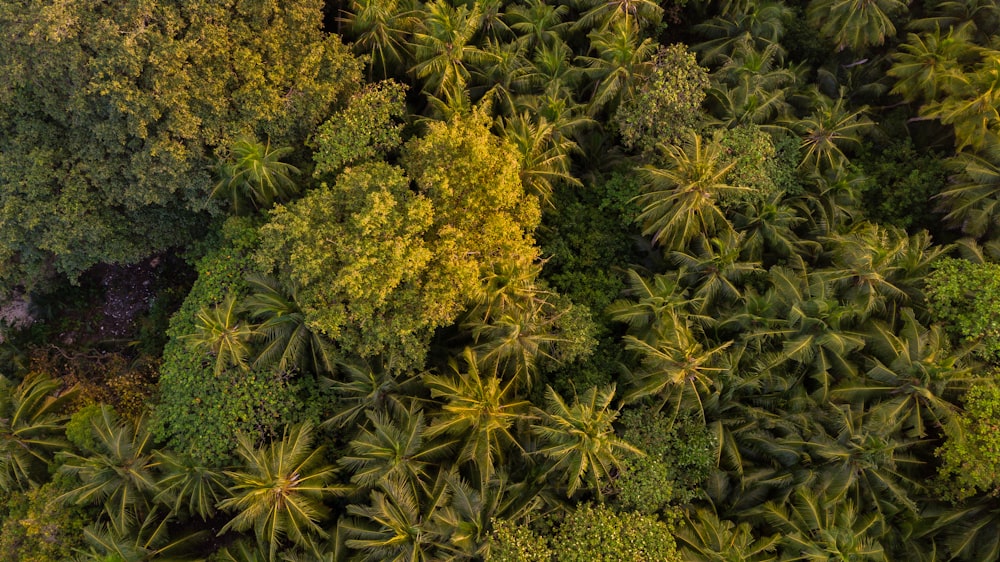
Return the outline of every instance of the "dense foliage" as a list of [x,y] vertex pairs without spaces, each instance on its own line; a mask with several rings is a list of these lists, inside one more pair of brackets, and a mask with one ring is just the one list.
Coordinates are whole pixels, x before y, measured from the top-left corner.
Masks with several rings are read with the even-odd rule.
[[4,560],[535,560],[994,560],[1000,558],[1000,72],[1000,10],[994,1],[822,0],[516,0],[184,1],[0,0],[0,550]]

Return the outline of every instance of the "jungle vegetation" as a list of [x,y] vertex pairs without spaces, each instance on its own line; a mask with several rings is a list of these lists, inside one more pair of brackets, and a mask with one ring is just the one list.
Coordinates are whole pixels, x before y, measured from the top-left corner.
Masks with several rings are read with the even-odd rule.
[[573,561],[1000,560],[1000,8],[994,0],[0,0],[0,559],[14,561]]

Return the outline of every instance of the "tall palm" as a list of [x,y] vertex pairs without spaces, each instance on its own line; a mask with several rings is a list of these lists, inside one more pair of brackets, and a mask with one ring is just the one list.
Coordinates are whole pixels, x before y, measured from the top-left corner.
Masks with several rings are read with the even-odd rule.
[[959,84],[963,70],[962,61],[978,55],[978,49],[969,41],[970,29],[967,25],[949,29],[943,36],[940,29],[918,35],[910,33],[893,56],[894,64],[886,73],[897,80],[890,93],[899,94],[907,101],[924,100],[928,101],[937,100],[940,96],[953,91]]
[[898,329],[884,322],[872,322],[865,332],[869,364],[864,379],[846,381],[831,393],[832,399],[847,401],[854,404],[865,404],[866,408],[884,420],[887,429],[911,439],[921,439],[947,431],[957,435],[957,409],[954,403],[970,377],[969,369],[960,367],[956,356],[949,352],[946,338],[939,324],[927,327],[920,324],[911,309],[903,309],[900,313],[901,324]]
[[91,547],[89,552],[82,552],[76,560],[91,560],[95,562],[105,562],[109,560],[125,560],[133,562],[142,562],[167,559],[187,559],[206,537],[207,531],[190,531],[171,535],[171,517],[154,509],[132,528],[122,529],[113,524],[109,525],[99,523],[84,528],[84,537]]
[[570,11],[569,6],[563,5],[553,5],[543,0],[528,0],[522,5],[518,4],[510,7],[506,14],[511,29],[518,34],[517,42],[524,45],[530,52],[542,47],[553,45],[561,42],[568,30],[571,22],[565,21]]
[[806,226],[810,231],[821,235],[841,231],[857,220],[862,214],[861,190],[867,178],[861,173],[850,168],[834,169],[821,174],[812,173],[807,184],[808,190],[790,199],[790,206],[796,210],[799,215],[807,219]]
[[470,10],[466,5],[454,7],[443,0],[437,0],[428,4],[420,15],[421,23],[414,35],[416,63],[411,70],[417,78],[424,80],[425,91],[438,97],[448,94],[453,95],[465,89],[470,76],[468,64],[482,64],[490,56],[472,42],[480,22],[479,7]]
[[995,239],[1000,231],[1000,154],[1000,148],[994,145],[979,154],[962,152],[952,159],[952,165],[959,170],[952,183],[936,196],[940,199],[939,208],[947,213],[944,218],[949,225],[976,239]]
[[885,520],[903,511],[915,514],[917,509],[916,495],[924,491],[924,487],[908,474],[919,464],[917,460],[901,452],[913,441],[899,441],[888,435],[886,420],[878,413],[867,415],[849,405],[826,408],[819,427],[823,430],[814,432],[807,441],[788,440],[789,443],[805,453],[815,468],[821,473],[831,499],[847,498],[860,509],[878,512]]
[[822,35],[834,42],[839,51],[848,48],[854,51],[860,51],[867,47],[882,45],[886,39],[894,37],[896,32],[890,17],[907,10],[907,4],[900,0],[811,0],[807,10],[809,24],[818,29]]
[[694,310],[700,308],[701,299],[691,299],[677,274],[671,273],[654,275],[650,280],[646,278],[632,268],[627,271],[628,286],[622,294],[628,298],[615,301],[607,310],[612,320],[628,324],[631,335],[650,343],[656,342],[660,334],[669,333],[686,321],[703,327],[714,323],[712,318],[695,315]]
[[557,346],[567,340],[558,332],[558,322],[566,310],[559,310],[543,298],[532,298],[522,302],[508,311],[504,311],[488,321],[472,318],[462,324],[470,330],[476,342],[474,350],[481,369],[488,371],[499,377],[503,377],[522,388],[530,388],[539,374],[543,363],[555,364],[559,362],[554,352]]
[[479,476],[482,489],[486,489],[486,484],[494,475],[508,452],[522,449],[515,435],[517,422],[528,419],[530,402],[518,399],[512,392],[513,381],[504,383],[494,373],[481,376],[477,363],[477,359],[471,349],[467,348],[463,354],[464,370],[454,358],[450,363],[451,375],[424,375],[424,381],[432,397],[442,400],[442,406],[428,432],[429,436],[449,435],[460,440],[460,448],[457,457],[458,462],[471,462]]
[[603,483],[621,468],[623,454],[642,455],[641,451],[615,435],[613,424],[620,410],[610,407],[616,391],[612,385],[601,389],[593,387],[569,405],[549,386],[546,390],[546,409],[536,411],[543,423],[532,425],[532,430],[541,439],[541,446],[533,453],[548,459],[551,464],[548,471],[559,476],[566,487],[567,495],[572,496],[582,485],[587,484],[598,497],[603,497]]
[[270,142],[262,143],[254,139],[245,137],[236,141],[219,167],[220,180],[214,187],[211,193],[212,197],[228,200],[236,213],[242,212],[247,206],[248,201],[255,209],[267,209],[276,201],[283,203],[300,190],[292,177],[299,173],[299,169],[280,160],[293,150],[289,147],[271,148]]
[[962,74],[952,83],[953,94],[926,104],[920,110],[920,116],[939,120],[946,125],[952,125],[954,131],[956,147],[960,150],[968,146],[978,150],[994,146],[997,140],[997,131],[1000,126],[1000,59],[995,51],[987,51],[982,60],[973,71]]
[[597,115],[603,109],[609,106],[613,109],[624,96],[633,96],[637,82],[637,78],[648,74],[653,68],[653,60],[658,48],[656,43],[648,38],[642,39],[635,25],[624,19],[617,21],[607,29],[590,32],[589,37],[592,51],[596,53],[596,57],[580,57],[581,61],[591,69],[589,73],[596,85],[590,101],[590,115]]
[[153,498],[159,491],[157,470],[160,462],[152,449],[152,436],[141,419],[136,423],[119,417],[110,407],[102,406],[99,414],[90,419],[90,431],[94,441],[93,449],[82,455],[66,451],[59,454],[63,462],[58,471],[79,478],[80,485],[59,497],[57,501],[85,505],[102,505],[104,513],[116,529],[123,533],[132,526],[133,521],[142,520],[151,512]]
[[684,147],[664,146],[666,168],[648,167],[644,169],[646,180],[642,194],[635,199],[644,207],[638,218],[642,222],[644,235],[652,235],[652,243],[662,246],[667,250],[681,250],[699,234],[714,236],[724,231],[732,231],[732,225],[718,205],[720,196],[748,189],[727,185],[725,178],[734,163],[725,157],[725,150],[718,141],[705,142],[700,135],[695,134]]
[[742,255],[745,260],[761,262],[767,266],[780,260],[785,262],[791,267],[803,270],[805,266],[804,256],[815,254],[821,246],[818,242],[800,238],[796,233],[796,228],[807,219],[797,213],[785,199],[784,194],[773,194],[765,200],[755,201],[741,208],[733,213],[733,224],[738,231],[744,234],[741,244]]
[[196,515],[206,521],[215,515],[217,505],[225,495],[226,483],[221,470],[203,466],[188,455],[180,454],[168,451],[159,450],[155,452],[160,476],[157,483],[159,491],[154,498],[155,503],[168,507],[171,516],[192,517]]
[[534,118],[527,112],[522,112],[516,115],[501,121],[501,132],[503,137],[516,148],[519,160],[521,181],[528,193],[537,196],[542,204],[552,208],[551,195],[555,186],[561,184],[565,185],[582,186],[581,182],[571,174],[571,153],[578,149],[576,143],[564,136],[558,134],[554,124],[541,116]]
[[195,331],[183,337],[191,347],[202,350],[215,358],[214,372],[217,377],[226,369],[232,365],[244,370],[249,369],[249,358],[251,354],[250,340],[254,332],[252,326],[239,318],[239,308],[235,295],[229,293],[222,302],[210,307],[205,305],[196,313]]
[[427,562],[440,559],[440,549],[447,539],[436,528],[434,513],[448,502],[447,491],[444,487],[435,487],[429,496],[419,496],[410,486],[396,478],[386,478],[379,482],[379,488],[371,492],[369,505],[352,504],[347,507],[347,513],[352,517],[340,521],[339,528],[346,536],[345,545],[358,552],[356,559],[366,562],[396,561],[405,562]]
[[749,39],[757,50],[762,50],[773,44],[778,44],[784,35],[786,24],[792,21],[793,13],[784,3],[770,0],[756,2],[748,7],[748,11],[726,16],[718,16],[692,27],[699,35],[709,38],[704,42],[694,45],[693,49],[699,53],[702,64],[713,64],[732,54],[734,50],[740,43]]
[[756,538],[749,523],[743,522],[738,524],[718,517],[714,510],[699,507],[685,511],[684,524],[677,530],[676,537],[682,552],[688,554],[684,559],[711,562],[769,562],[777,560],[776,546],[780,538],[776,535]]
[[884,550],[879,541],[885,524],[877,512],[866,514],[853,501],[839,501],[827,496],[822,485],[813,490],[803,487],[798,488],[789,502],[782,504],[770,502],[759,511],[765,520],[781,533],[780,550],[783,559],[798,560],[857,560],[886,561]]
[[713,86],[707,93],[707,107],[723,126],[730,127],[754,123],[773,129],[779,128],[775,123],[790,114],[791,107],[788,101],[790,88],[796,84],[798,78],[795,72],[781,65],[780,46],[772,43],[758,50],[750,41],[744,40],[735,44],[731,55],[722,57],[723,64],[712,76]]
[[298,368],[319,374],[332,372],[334,368],[332,344],[317,331],[312,330],[308,325],[304,314],[297,303],[298,291],[294,284],[291,288],[282,287],[276,279],[254,274],[246,279],[252,293],[242,301],[251,318],[261,322],[253,328],[254,336],[263,340],[264,346],[258,353],[254,366],[271,367],[283,372]]
[[407,40],[419,22],[418,13],[410,7],[411,2],[407,0],[351,0],[350,9],[345,14],[344,19],[349,33],[354,39],[355,48],[360,52],[371,54],[369,78],[377,75],[386,78],[402,68],[411,57],[410,48]]
[[387,412],[365,411],[368,423],[362,426],[349,444],[349,452],[337,461],[351,473],[351,482],[365,490],[375,489],[383,479],[392,478],[411,486],[415,490],[433,480],[435,467],[446,458],[455,444],[446,440],[426,439],[427,428],[422,411],[410,409],[393,415]]
[[590,8],[583,12],[573,27],[576,30],[603,29],[620,22],[635,26],[639,29],[657,25],[661,22],[664,11],[655,0],[580,0],[577,4],[582,4],[582,8]]
[[470,65],[470,74],[472,86],[470,88],[470,100],[487,100],[492,103],[492,107],[499,115],[512,115],[516,110],[520,95],[529,89],[531,65],[524,55],[524,49],[520,45],[510,42],[496,42],[492,41],[487,42],[484,51],[488,55],[480,65]]
[[222,528],[221,533],[228,530],[245,531],[252,528],[259,540],[270,546],[272,556],[288,537],[295,544],[308,545],[313,536],[325,537],[326,533],[320,525],[328,511],[323,500],[344,490],[331,484],[335,476],[334,468],[324,462],[323,447],[313,447],[312,424],[304,423],[286,429],[280,440],[258,449],[247,435],[239,435],[237,452],[243,461],[243,467],[225,473],[233,482],[228,491],[230,496],[218,504],[219,509],[235,512],[235,516]]
[[[547,93],[552,101],[539,105],[543,107],[551,105],[558,99],[564,104],[571,104],[585,76],[585,69],[574,65],[572,49],[563,41],[559,40],[550,44],[543,44],[536,49],[531,59],[531,67],[526,71],[525,82],[531,86],[534,93]],[[552,114],[539,113],[551,122],[553,121]]]
[[352,426],[368,411],[400,414],[409,409],[409,396],[413,395],[415,379],[408,379],[397,371],[391,361],[384,362],[359,359],[354,361],[343,360],[338,362],[338,372],[347,380],[323,379],[335,392],[340,402],[337,406],[339,411],[323,422],[322,426]]
[[1000,29],[1000,6],[991,0],[938,0],[927,5],[925,17],[918,19],[911,20],[908,26],[912,29],[928,32],[937,29],[948,29],[970,23],[976,32],[975,37],[976,42],[980,44],[986,44],[989,38]]
[[66,447],[66,441],[59,436],[69,418],[63,411],[64,404],[75,395],[75,388],[58,394],[62,383],[44,374],[31,373],[15,386],[12,380],[0,375],[0,488],[7,492],[14,492],[37,483],[36,478],[44,474],[43,467],[50,463],[53,453]]
[[844,96],[833,101],[819,93],[819,105],[810,116],[793,123],[793,128],[802,135],[802,161],[799,168],[821,172],[829,170],[839,170],[849,161],[844,151],[852,146],[860,146],[862,133],[875,125],[866,115],[867,109],[863,107],[853,111],[846,107]]
[[642,363],[629,374],[630,389],[624,400],[630,402],[649,396],[658,396],[660,409],[671,404],[671,418],[676,418],[684,409],[704,419],[704,399],[711,394],[716,375],[726,368],[720,364],[721,353],[733,343],[729,341],[709,348],[704,337],[699,338],[686,319],[681,319],[670,332],[657,332],[651,343],[631,335],[624,336],[626,349],[636,352]]
[[508,0],[482,0],[476,4],[480,9],[479,15],[480,19],[478,26],[479,32],[479,42],[491,42],[495,44],[504,43],[509,43],[514,34],[507,22],[507,15],[504,9]]
[[701,302],[701,307],[696,311],[702,314],[707,314],[712,310],[717,310],[742,298],[745,283],[757,274],[764,272],[757,263],[741,261],[742,241],[743,236],[731,231],[724,231],[720,236],[709,239],[703,236],[695,238],[688,251],[670,251],[669,258],[682,272],[681,278],[692,289],[691,296]]
[[903,231],[890,227],[885,227],[865,222],[861,222],[854,225],[848,233],[832,235],[826,239],[828,248],[830,248],[833,268],[828,277],[838,291],[840,298],[858,305],[865,317],[895,309],[897,305],[908,305],[909,296],[902,286],[895,282],[896,264],[908,246],[909,239]]
[[768,273],[779,307],[777,313],[782,320],[777,325],[781,340],[781,350],[762,358],[760,366],[766,370],[781,366],[795,373],[801,373],[809,379],[812,396],[820,403],[827,401],[831,387],[840,380],[857,375],[857,365],[852,358],[852,353],[863,347],[864,341],[860,334],[849,330],[857,321],[861,313],[858,307],[840,303],[835,297],[831,282],[821,273],[813,273],[803,277],[787,268],[775,267]]

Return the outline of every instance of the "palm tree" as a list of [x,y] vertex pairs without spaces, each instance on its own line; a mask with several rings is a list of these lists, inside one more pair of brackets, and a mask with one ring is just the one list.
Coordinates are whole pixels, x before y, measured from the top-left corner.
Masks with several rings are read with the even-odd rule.
[[798,560],[863,560],[886,561],[884,550],[879,540],[885,525],[877,512],[865,515],[855,503],[849,500],[843,501],[828,496],[822,485],[811,491],[808,487],[800,487],[796,489],[790,502],[783,504],[769,502],[759,511],[766,521],[781,534],[780,547],[781,559]]
[[[521,106],[525,109],[531,106],[540,107],[552,106],[557,99],[564,105],[571,106],[582,81],[586,78],[585,69],[574,65],[572,61],[573,51],[564,41],[558,40],[550,44],[540,45],[535,51],[524,79],[531,87],[533,92],[547,94],[550,101],[544,103],[532,102],[532,98],[526,97]],[[539,112],[539,116],[544,117],[551,122],[555,121],[551,112]],[[565,129],[557,127],[556,131],[565,132]]]
[[498,473],[495,478],[488,482],[488,488],[478,488],[463,479],[456,470],[440,471],[436,488],[444,488],[448,501],[432,514],[433,529],[442,536],[441,557],[450,560],[490,559],[491,533],[496,519],[518,520],[531,513],[541,510],[539,498],[522,484],[511,484],[505,473]]
[[762,51],[770,45],[779,45],[778,58],[785,56],[780,47],[780,41],[784,34],[786,24],[792,20],[793,12],[784,3],[770,0],[756,2],[747,7],[747,11],[727,16],[718,16],[693,26],[695,32],[709,39],[692,47],[700,56],[702,64],[714,64],[733,54],[736,47],[744,41],[751,41],[756,50]]
[[675,534],[682,552],[686,554],[684,560],[698,560],[706,562],[769,562],[777,560],[776,546],[780,539],[778,535],[758,538],[754,536],[751,526],[746,522],[735,523],[718,517],[714,510],[700,507],[687,510],[684,515],[684,524]]
[[907,249],[909,240],[904,231],[890,227],[882,227],[865,221],[854,225],[848,233],[831,235],[826,240],[830,249],[833,268],[828,277],[837,289],[841,299],[855,304],[861,308],[864,317],[894,309],[898,305],[909,305],[909,295],[903,288],[895,283],[896,263]]
[[784,199],[784,194],[774,193],[765,200],[756,201],[733,212],[733,224],[737,231],[742,233],[741,248],[743,260],[769,265],[782,261],[799,271],[806,268],[804,257],[817,253],[821,246],[818,242],[800,238],[796,233],[796,228],[807,219],[797,213]]
[[969,42],[970,30],[968,26],[952,28],[943,36],[940,29],[918,35],[910,33],[894,55],[894,64],[886,73],[897,80],[890,93],[901,95],[907,101],[911,102],[919,100],[932,101],[955,90],[961,80],[963,69],[962,60],[978,57],[978,49]]
[[588,36],[591,43],[591,50],[596,52],[597,57],[579,57],[590,69],[589,74],[596,85],[590,103],[589,115],[596,115],[603,109],[610,106],[613,110],[622,98],[634,95],[637,78],[649,74],[653,68],[653,60],[658,48],[657,44],[648,38],[640,40],[640,35],[634,24],[624,19],[618,20],[607,29],[591,32]]
[[601,389],[593,387],[569,405],[549,386],[546,390],[546,410],[536,410],[543,423],[531,425],[532,430],[541,439],[541,446],[532,453],[550,460],[548,472],[557,474],[566,486],[567,496],[571,496],[585,483],[590,485],[591,489],[599,498],[603,498],[603,482],[621,469],[622,461],[620,454],[642,455],[641,451],[615,435],[613,424],[620,410],[610,408],[616,389],[613,385]]
[[486,490],[486,485],[496,472],[508,450],[522,450],[515,436],[515,424],[527,419],[530,402],[516,399],[512,391],[513,380],[504,384],[496,374],[481,377],[477,358],[471,349],[466,348],[463,354],[464,372],[455,359],[449,361],[453,376],[434,375],[428,374],[422,377],[432,396],[442,401],[441,409],[427,433],[431,436],[447,435],[460,440],[460,448],[456,460],[460,462],[471,462],[479,476],[482,489]]
[[669,253],[669,258],[681,272],[681,279],[692,289],[691,296],[701,303],[698,313],[707,315],[711,310],[719,310],[726,304],[731,304],[742,298],[744,284],[755,275],[764,272],[755,262],[745,262],[740,260],[743,246],[743,235],[730,231],[723,231],[720,236],[709,239],[703,236],[695,238],[689,251],[674,251]]
[[797,211],[799,215],[807,219],[806,228],[811,232],[821,235],[842,231],[857,220],[862,213],[861,202],[861,189],[867,177],[858,171],[848,168],[843,168],[820,174],[812,173],[807,184],[808,190],[791,199],[790,206]]
[[1000,61],[995,55],[995,51],[990,51],[973,71],[956,76],[956,80],[952,82],[953,92],[942,99],[933,101],[922,106],[920,115],[927,118],[938,119],[944,124],[953,126],[956,148],[960,150],[968,146],[978,150],[994,146],[998,140],[997,129],[1000,124]]
[[628,272],[628,286],[622,295],[629,298],[616,301],[608,308],[608,313],[614,321],[627,323],[631,334],[649,343],[658,341],[658,334],[669,333],[675,330],[684,322],[680,319],[695,320],[702,324],[711,323],[709,318],[694,316],[692,309],[699,307],[701,300],[688,298],[687,290],[680,282],[679,276],[675,274],[656,274],[649,280],[631,268]]
[[204,530],[183,533],[180,537],[170,535],[169,525],[171,517],[158,512],[154,509],[134,528],[119,528],[113,523],[109,525],[99,523],[84,528],[84,537],[91,546],[90,552],[83,552],[77,560],[91,560],[95,562],[105,562],[112,560],[139,562],[168,559],[187,559],[208,534]]
[[239,213],[244,209],[248,200],[255,209],[267,209],[276,201],[283,202],[300,190],[292,178],[300,171],[295,167],[280,160],[293,151],[290,147],[271,148],[269,142],[261,143],[251,138],[244,137],[236,141],[219,167],[220,179],[211,192],[211,197],[229,200],[234,212]]
[[560,310],[543,298],[536,297],[522,302],[512,309],[498,314],[491,320],[470,317],[462,326],[470,330],[476,344],[474,349],[480,369],[488,371],[499,377],[503,377],[522,388],[530,388],[537,377],[543,363],[558,364],[558,360],[554,352],[557,345],[567,341],[558,331],[558,322],[567,309]]
[[974,498],[959,506],[949,505],[934,505],[922,515],[932,522],[926,533],[942,544],[942,549],[949,553],[952,560],[992,560],[1000,557],[1000,512],[993,497],[988,495]]
[[359,359],[355,361],[338,361],[338,370],[347,377],[346,381],[336,380],[324,377],[322,380],[334,390],[340,402],[340,411],[323,422],[322,426],[353,426],[367,411],[401,414],[409,409],[409,398],[416,390],[412,388],[416,378],[407,379],[397,371],[392,361],[384,362],[371,362],[367,360]]
[[188,455],[159,450],[155,452],[159,471],[163,474],[157,481],[159,491],[153,499],[155,503],[168,507],[170,516],[197,516],[206,521],[215,515],[217,505],[223,498],[226,487],[222,472],[212,468],[203,466]]
[[851,111],[845,107],[845,97],[840,97],[833,102],[823,95],[818,93],[819,105],[811,115],[794,123],[792,127],[802,135],[802,161],[799,167],[818,172],[841,169],[849,159],[842,150],[851,146],[860,146],[862,133],[875,125],[866,115],[866,107]]
[[952,159],[952,165],[961,171],[955,176],[954,181],[937,196],[940,200],[939,208],[947,213],[944,218],[949,225],[976,239],[995,239],[1000,231],[1000,152],[1000,146],[992,145],[981,154],[962,152]]
[[191,347],[202,350],[215,357],[214,373],[217,377],[229,366],[234,365],[243,370],[249,370],[248,358],[252,355],[249,343],[254,331],[250,324],[242,321],[238,318],[239,310],[235,295],[229,293],[222,302],[211,307],[204,306],[196,313],[195,331],[182,337],[186,340]]
[[782,366],[794,373],[801,373],[810,379],[812,396],[820,404],[827,400],[831,386],[838,381],[856,376],[858,367],[850,355],[864,346],[864,340],[860,334],[848,330],[862,314],[858,307],[838,302],[834,296],[831,282],[821,273],[811,273],[804,277],[787,268],[775,267],[768,273],[778,306],[776,312],[781,320],[777,325],[776,335],[781,339],[781,351],[762,356],[759,367],[767,370]]
[[926,17],[912,20],[908,23],[909,28],[927,32],[939,29],[949,29],[962,26],[970,23],[976,32],[974,38],[978,44],[987,44],[991,36],[995,35],[1000,27],[1000,6],[991,0],[937,0],[926,5]]
[[524,4],[511,6],[505,15],[510,22],[510,28],[518,34],[517,42],[525,46],[530,53],[540,48],[560,43],[571,23],[564,21],[570,11],[568,6],[564,5],[554,6],[543,0],[528,0]]
[[470,100],[491,102],[491,106],[499,115],[511,115],[516,112],[519,96],[529,89],[531,64],[524,56],[524,49],[519,44],[510,42],[495,42],[491,41],[487,42],[484,50],[488,55],[481,65],[472,66],[470,70],[473,85],[470,89]]
[[252,528],[260,541],[270,546],[272,557],[286,537],[296,544],[308,545],[312,536],[326,537],[326,533],[320,525],[329,510],[323,503],[327,497],[340,492],[345,488],[330,485],[335,473],[335,468],[323,462],[323,447],[312,447],[312,425],[307,422],[285,429],[281,439],[263,448],[257,448],[247,435],[239,435],[237,452],[243,460],[242,468],[224,473],[234,482],[228,491],[229,497],[218,503],[218,508],[237,513],[221,530],[220,534],[228,530],[245,531]]
[[582,0],[578,3],[589,9],[581,15],[573,26],[573,30],[604,29],[620,22],[630,25],[634,25],[639,29],[657,25],[661,22],[663,15],[663,10],[655,0]]
[[297,304],[298,288],[293,284],[290,288],[282,287],[277,280],[269,277],[254,274],[247,277],[247,282],[252,292],[242,303],[253,319],[262,321],[253,328],[253,336],[263,340],[264,344],[253,366],[273,367],[282,372],[298,368],[319,374],[332,372],[334,368],[332,345],[317,331],[312,330],[307,324],[305,315]]
[[718,363],[722,352],[731,345],[731,341],[707,348],[699,339],[685,317],[675,323],[673,330],[655,333],[651,343],[631,335],[624,336],[626,349],[637,352],[641,361],[641,365],[629,374],[630,390],[624,400],[630,402],[649,396],[658,396],[660,400],[659,408],[672,404],[671,420],[676,418],[685,406],[704,420],[704,398],[710,394],[715,375],[725,369]]
[[392,478],[412,486],[416,492],[420,487],[433,480],[434,468],[447,457],[455,443],[448,441],[426,440],[427,428],[422,411],[411,409],[394,414],[369,410],[365,412],[368,423],[362,426],[349,445],[350,452],[339,459],[338,463],[351,472],[351,482],[365,490],[375,489],[385,478]]
[[796,84],[798,77],[795,72],[782,66],[780,48],[777,44],[769,44],[758,50],[749,39],[735,43],[731,56],[722,57],[723,65],[712,75],[713,87],[707,91],[707,106],[719,123],[727,128],[754,123],[772,130],[781,129],[775,123],[791,113],[791,107],[787,100],[789,88]]
[[343,20],[347,25],[348,31],[354,38],[354,46],[359,53],[371,53],[371,59],[369,76],[370,80],[377,71],[382,78],[387,78],[402,68],[411,57],[407,40],[419,23],[418,12],[410,8],[410,0],[352,0]]
[[475,7],[471,10],[466,6],[453,7],[443,0],[436,0],[425,7],[426,12],[420,14],[420,25],[414,34],[416,63],[411,69],[415,76],[425,81],[425,91],[438,97],[445,95],[455,96],[457,92],[464,90],[470,76],[467,63],[482,65],[490,56],[472,42],[480,21],[479,7]]
[[0,487],[7,492],[13,492],[36,484],[36,478],[45,472],[41,468],[50,463],[53,452],[67,448],[67,444],[59,435],[69,417],[63,413],[63,407],[75,394],[75,388],[58,394],[62,383],[44,374],[31,372],[15,387],[12,381],[0,374]]
[[478,38],[480,43],[485,42],[490,42],[494,44],[512,43],[509,39],[513,37],[514,33],[506,22],[507,16],[504,10],[507,0],[482,0],[476,4],[480,9],[480,20],[478,26],[480,33]]
[[692,140],[682,148],[671,146],[664,146],[666,168],[645,167],[644,171],[648,182],[643,186],[643,194],[635,199],[644,207],[638,218],[643,223],[643,235],[652,235],[652,243],[663,247],[667,250],[681,250],[699,234],[714,236],[724,231],[732,231],[732,226],[717,203],[721,196],[748,189],[729,185],[724,180],[734,163],[724,158],[725,150],[716,140],[705,143],[700,135],[694,134]]
[[66,451],[61,452],[59,458],[63,461],[58,472],[79,478],[80,485],[59,497],[56,501],[86,505],[100,504],[113,527],[122,535],[137,520],[144,520],[153,508],[152,499],[159,491],[157,470],[160,462],[152,450],[152,435],[141,419],[136,423],[120,418],[109,406],[102,406],[99,414],[90,419],[90,428],[95,446],[84,455]]
[[960,367],[956,356],[949,352],[946,336],[939,325],[924,327],[917,320],[912,310],[904,307],[899,314],[901,325],[898,329],[883,322],[872,322],[865,333],[869,364],[864,379],[847,381],[835,388],[831,395],[834,400],[866,405],[866,409],[884,421],[887,430],[901,434],[910,439],[921,439],[942,433],[957,434],[961,431],[956,422],[958,411],[954,403],[969,377],[969,369]]
[[826,0],[811,0],[807,10],[807,15],[810,25],[818,29],[822,35],[834,42],[838,50],[848,48],[854,51],[860,51],[867,47],[882,45],[886,39],[895,36],[896,31],[890,16],[906,11],[908,5],[900,0],[848,0],[844,1]]
[[552,208],[551,196],[554,186],[560,184],[578,186],[582,186],[581,182],[571,174],[571,153],[578,150],[576,143],[558,133],[554,125],[542,116],[534,118],[527,112],[522,112],[501,122],[501,136],[516,148],[519,160],[521,181],[527,193],[537,196],[542,204]]
[[444,486],[435,486],[430,496],[422,497],[417,495],[413,488],[396,478],[386,478],[379,482],[379,488],[371,492],[369,505],[352,504],[347,507],[347,513],[353,517],[339,521],[339,528],[347,537],[344,545],[359,552],[356,559],[365,562],[397,561],[418,562],[428,562],[441,559],[439,549],[447,539],[436,529],[434,513],[449,501]]
[[821,475],[829,500],[847,499],[860,509],[878,512],[884,521],[903,511],[916,515],[917,505],[913,498],[916,494],[924,491],[924,487],[904,472],[907,467],[912,468],[919,464],[917,460],[900,452],[914,442],[898,441],[887,435],[893,421],[885,419],[878,413],[865,415],[848,404],[826,407],[818,425],[807,441],[792,438],[784,441],[803,453]]

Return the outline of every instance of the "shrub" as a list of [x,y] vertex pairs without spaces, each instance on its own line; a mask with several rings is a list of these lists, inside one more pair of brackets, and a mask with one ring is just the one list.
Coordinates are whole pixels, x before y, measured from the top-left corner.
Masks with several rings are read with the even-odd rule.
[[1000,362],[1000,264],[988,263],[976,263],[961,259],[945,258],[937,262],[932,273],[927,277],[925,290],[928,310],[934,320],[944,322],[946,330],[954,337],[966,343],[978,342],[976,354],[987,361]]

